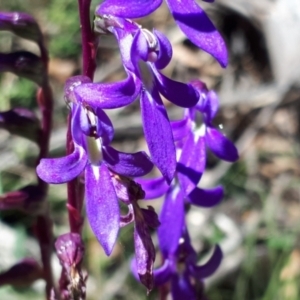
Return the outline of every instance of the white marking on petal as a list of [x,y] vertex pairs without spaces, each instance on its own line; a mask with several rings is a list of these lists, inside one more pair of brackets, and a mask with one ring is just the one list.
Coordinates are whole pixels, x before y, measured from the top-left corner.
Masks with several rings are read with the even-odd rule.
[[89,159],[90,163],[95,166],[99,166],[99,165],[103,159],[102,149],[102,145],[101,138],[94,139],[96,138],[93,137],[85,136],[86,138],[87,152]]
[[92,166],[93,175],[94,173],[94,178],[98,181],[100,178],[100,173],[99,166],[92,165],[91,168]]
[[195,134],[195,136],[202,137],[204,137],[206,133],[206,126],[207,125],[203,124],[194,132]]

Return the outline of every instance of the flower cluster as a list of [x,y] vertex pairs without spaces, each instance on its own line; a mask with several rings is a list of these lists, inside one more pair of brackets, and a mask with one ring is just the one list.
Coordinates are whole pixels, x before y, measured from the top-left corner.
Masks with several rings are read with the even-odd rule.
[[[199,81],[187,83],[178,82],[164,76],[160,71],[169,64],[172,57],[172,47],[166,36],[157,30],[150,31],[143,28],[131,19],[149,15],[161,5],[162,0],[134,1],[107,0],[97,7],[94,28],[100,34],[113,34],[118,42],[123,64],[127,77],[122,81],[110,83],[93,83],[90,78],[83,76],[74,77],[67,81],[65,89],[65,98],[71,108],[71,130],[75,150],[64,158],[43,159],[37,169],[38,176],[49,183],[65,183],[82,174],[85,182],[86,213],[92,229],[108,256],[112,251],[120,228],[134,221],[135,258],[134,271],[149,291],[154,284],[162,284],[171,279],[172,285],[172,294],[174,299],[196,299],[194,287],[189,278],[201,279],[210,275],[219,265],[222,255],[218,246],[209,262],[204,266],[196,266],[196,254],[191,245],[185,221],[185,205],[194,205],[211,207],[219,203],[223,195],[221,186],[206,191],[197,186],[205,169],[207,147],[219,158],[232,162],[238,158],[237,150],[231,142],[213,126],[212,122],[218,109],[218,100],[214,91],[208,91],[203,83]],[[184,1],[166,0],[167,4],[177,24],[193,43],[216,58],[223,67],[227,65],[227,53],[223,39],[205,13],[193,0]],[[113,126],[103,109],[113,109],[128,105],[139,98],[144,132],[150,154],[150,158],[143,152],[129,154],[120,152],[111,147],[114,131]],[[158,228],[159,246],[165,263],[160,269],[153,271],[155,250],[149,234],[149,227]],[[151,207],[147,210],[138,208],[137,200],[142,199],[152,199],[166,194],[159,220]],[[184,108],[184,119],[177,121],[170,121],[163,103],[161,95],[174,104]],[[143,176],[151,171],[154,164],[160,171],[163,177],[147,180],[134,178]],[[129,211],[127,215],[121,215],[118,201],[125,203]],[[196,114],[201,112],[204,122],[198,129],[196,122]],[[181,273],[176,272],[178,263],[185,264],[185,271]]]
[[[205,265],[197,266],[197,254],[191,243],[185,219],[186,208],[193,205],[209,208],[219,203],[223,196],[223,190],[220,186],[210,189],[201,189],[198,185],[206,166],[206,148],[223,160],[232,162],[238,159],[237,149],[226,137],[213,126],[213,120],[218,110],[218,98],[215,92],[207,90],[206,85],[198,80],[187,83],[175,81],[165,76],[162,71],[172,60],[172,46],[166,36],[157,30],[149,31],[131,19],[149,15],[162,4],[162,0],[106,0],[97,7],[93,30],[99,35],[112,34],[118,43],[126,78],[118,82],[104,83],[93,83],[90,70],[81,75],[70,78],[65,84],[64,97],[70,108],[70,118],[69,127],[72,144],[64,158],[45,158],[46,152],[42,152],[36,170],[40,179],[51,184],[70,183],[78,178],[85,186],[85,200],[86,214],[92,230],[107,255],[112,253],[120,228],[134,222],[135,259],[132,265],[133,271],[149,291],[155,286],[170,282],[173,299],[202,299],[203,279],[211,275],[218,267],[223,256],[220,247],[216,246],[212,256]],[[166,0],[169,9],[179,27],[194,44],[214,57],[224,68],[227,64],[227,53],[224,41],[204,11],[192,0]],[[111,145],[114,135],[113,124],[104,110],[127,106],[137,99],[140,103],[143,128],[150,155],[144,152],[126,153],[114,149]],[[75,231],[59,237],[55,245],[64,272],[60,282],[60,291],[64,299],[85,298],[85,278],[81,270],[84,246],[77,226]],[[42,59],[24,51],[10,54],[0,54],[0,71],[11,71],[28,78],[43,86],[49,92],[45,84],[47,75]],[[11,31],[20,36],[36,41],[40,47],[42,58],[45,53],[39,28],[30,16],[19,14],[17,19],[14,14],[0,14],[0,28]],[[36,119],[20,110],[0,114],[1,124],[9,129],[11,125],[10,118],[33,126]],[[159,246],[164,262],[160,268],[153,270],[156,251],[150,235],[150,228],[158,228]],[[182,120],[170,121],[161,97],[184,109]],[[138,200],[150,200],[164,195],[165,197],[159,218],[151,206],[146,209],[139,207]],[[39,127],[34,130],[24,130],[24,135],[33,140],[43,136]],[[68,200],[68,209],[80,220],[81,206]],[[22,189],[18,195],[16,207],[23,208],[28,192]],[[161,177],[153,179],[140,178],[149,173],[155,165],[161,173]],[[121,214],[120,203],[128,208],[128,214]],[[198,115],[202,116],[203,124],[197,126]],[[90,47],[100,39],[95,39],[85,46]],[[41,194],[45,195],[45,185],[40,181],[42,188]],[[80,8],[89,2],[79,1]],[[40,100],[41,105],[45,102],[45,94]],[[92,62],[84,60],[88,66]],[[4,207],[14,207],[9,203]],[[51,298],[55,298],[53,289]],[[44,139],[38,141],[43,145]],[[9,200],[10,194],[4,197]],[[90,22],[83,22],[83,26]]]

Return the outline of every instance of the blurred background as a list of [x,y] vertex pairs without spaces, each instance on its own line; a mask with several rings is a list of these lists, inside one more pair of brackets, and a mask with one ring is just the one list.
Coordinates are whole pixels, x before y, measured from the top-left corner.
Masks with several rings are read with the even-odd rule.
[[[199,3],[208,13],[226,40],[230,56],[230,62],[227,69],[222,69],[214,59],[190,43],[176,26],[165,5],[140,23],[149,30],[154,27],[167,35],[173,45],[173,60],[163,72],[169,77],[186,82],[192,79],[204,80],[208,87],[219,92],[221,108],[214,123],[234,141],[239,150],[241,159],[235,164],[224,163],[209,155],[206,173],[200,185],[204,187],[212,187],[220,183],[224,185],[226,192],[223,202],[218,207],[209,210],[194,208],[190,210],[187,218],[194,245],[198,251],[208,250],[215,242],[220,244],[224,252],[224,259],[220,268],[207,282],[208,297],[212,300],[300,300],[300,169],[299,156],[300,118],[300,0],[216,0],[214,4]],[[37,19],[45,36],[50,53],[50,74],[55,100],[54,126],[51,142],[51,156],[62,156],[65,152],[66,120],[68,109],[63,99],[63,85],[68,77],[80,74],[81,60],[81,41],[76,0],[0,0],[0,11],[27,11]],[[128,266],[133,252],[132,234],[134,229],[130,226],[121,230],[120,238],[111,257],[107,258],[87,225],[83,228],[86,247],[85,265],[89,275],[88,284],[88,299],[121,300],[159,299],[156,290],[146,297],[146,290],[131,277]],[[24,139],[9,135],[6,131],[0,130],[0,194],[25,186],[35,180],[34,162],[38,152],[34,144]],[[25,256],[39,257],[39,249],[31,231],[32,221],[29,217],[18,212],[0,212],[0,272]],[[130,106],[108,112],[116,129],[114,146],[125,151],[146,150],[146,145],[143,137],[138,102]],[[22,106],[35,110],[38,114],[35,98],[37,86],[28,80],[17,77],[9,73],[0,74],[0,111]],[[99,43],[95,81],[119,81],[124,75],[116,43],[112,37],[104,37]],[[56,236],[69,231],[66,209],[66,185],[50,186],[49,198]],[[43,299],[43,282],[38,281],[30,288],[14,289],[7,286],[0,287],[0,300]],[[34,44],[6,32],[0,32],[0,53],[25,49],[38,54],[38,49]],[[182,110],[165,101],[170,119],[181,118]],[[55,274],[59,277],[60,267],[54,256]],[[152,203],[158,211],[162,198]],[[92,0],[91,14],[99,1]]]

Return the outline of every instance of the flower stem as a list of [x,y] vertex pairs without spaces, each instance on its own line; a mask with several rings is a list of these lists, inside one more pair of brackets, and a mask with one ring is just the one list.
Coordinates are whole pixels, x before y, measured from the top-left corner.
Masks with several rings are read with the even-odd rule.
[[[53,104],[53,100],[52,91],[50,87],[47,74],[48,72],[48,53],[42,43],[40,43],[41,57],[44,64],[45,71],[45,75],[42,86],[39,89],[37,93],[37,100],[42,116],[42,132],[39,141],[39,146],[40,150],[36,165],[38,165],[41,159],[48,156],[50,139],[52,126]],[[50,215],[48,203],[46,202],[43,214],[39,215],[36,220],[34,231],[39,243],[44,274],[44,278],[46,282],[46,295],[47,299],[51,299],[51,292],[54,287],[53,277],[51,263],[51,258],[53,243],[52,221]],[[38,177],[38,185],[43,195],[46,197],[48,190],[48,184]]]

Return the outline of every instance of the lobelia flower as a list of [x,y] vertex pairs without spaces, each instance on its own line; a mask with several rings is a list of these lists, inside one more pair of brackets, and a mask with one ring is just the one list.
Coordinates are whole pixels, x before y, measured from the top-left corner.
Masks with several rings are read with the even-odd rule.
[[80,85],[74,89],[74,94],[78,102],[84,102],[93,107],[102,108],[112,108],[125,106],[131,103],[138,97],[140,97],[141,111],[145,136],[153,162],[160,170],[168,183],[173,179],[176,166],[175,150],[173,138],[169,120],[161,98],[160,93],[166,98],[177,105],[184,107],[190,107],[196,104],[199,96],[197,91],[190,84],[186,84],[174,81],[161,74],[159,70],[165,67],[170,61],[172,54],[172,49],[170,43],[165,36],[158,31],[154,30],[153,33],[128,20],[111,16],[103,16],[105,17],[96,19],[95,24],[99,31],[113,33],[118,41],[125,71],[128,75],[127,79],[118,83],[102,84],[89,83]]
[[85,185],[86,211],[88,220],[95,235],[104,249],[106,254],[110,255],[118,235],[120,218],[118,199],[112,178],[113,174],[119,174],[123,176],[133,177],[142,176],[148,173],[152,169],[153,164],[144,152],[138,152],[133,154],[129,154],[118,151],[109,146],[113,137],[114,131],[110,120],[103,110],[99,108],[93,108],[85,104],[75,102],[73,93],[74,87],[86,82],[90,82],[90,79],[84,76],[79,76],[71,78],[67,81],[65,91],[66,99],[70,102],[72,119],[71,124],[71,129],[74,145],[74,151],[65,157],[49,159],[42,159],[37,168],[37,173],[40,178],[49,183],[55,184],[68,182],[78,176],[85,170]]
[[165,284],[166,282],[171,281],[171,292],[173,300],[180,300],[184,299],[195,300],[205,300],[204,292],[203,279],[204,279],[212,275],[217,269],[221,263],[222,259],[222,252],[219,246],[217,244],[212,255],[206,263],[200,266],[197,265],[197,254],[191,244],[189,236],[185,228],[184,228],[175,253],[171,252],[168,252],[163,255],[164,261],[163,265],[159,268],[154,270],[154,277],[155,285]]
[[[218,32],[204,11],[197,4],[195,0],[165,0],[175,21],[180,28],[191,41],[201,49],[212,55],[220,63],[222,67],[226,67],[228,62],[226,45],[222,37]],[[100,15],[113,15],[117,17],[128,18],[139,18],[148,15],[157,9],[162,4],[163,0],[129,0],[125,1],[121,0],[106,0],[96,8],[96,13]],[[205,0],[205,2],[213,2],[213,0]]]
[[[206,145],[219,157],[224,160],[231,161],[235,161],[238,157],[238,153],[234,145],[223,135],[216,130],[212,124],[213,119],[218,109],[218,99],[214,91],[208,91],[203,83],[199,81],[195,81],[191,83],[198,91],[200,96],[197,105],[192,108],[186,109],[185,116],[182,120],[172,122],[172,128],[176,142],[177,154],[177,163],[176,174],[170,186],[166,182],[164,178],[148,179],[138,179],[137,181],[142,187],[145,192],[145,199],[152,199],[166,194],[160,216],[161,225],[158,229],[159,244],[165,263],[159,271],[153,271],[156,276],[155,281],[157,284],[166,282],[169,278],[172,282],[172,292],[174,299],[196,299],[194,289],[189,280],[191,276],[200,279],[208,276],[213,273],[220,263],[222,256],[219,248],[217,247],[210,261],[203,267],[195,267],[195,253],[190,244],[185,222],[185,207],[192,204],[203,207],[211,207],[217,205],[221,200],[223,196],[223,190],[221,186],[211,189],[202,189],[197,186],[205,169],[206,159]],[[186,266],[186,271],[178,275],[175,268],[176,260],[182,261],[183,253]],[[204,123],[200,128],[196,128],[196,113],[198,110],[203,116]],[[196,268],[207,270],[206,273],[196,272]],[[180,245],[180,241],[183,241],[183,245]]]

